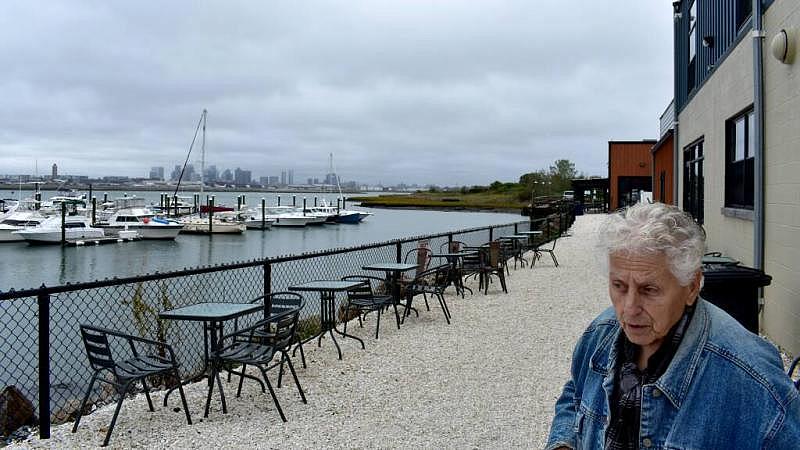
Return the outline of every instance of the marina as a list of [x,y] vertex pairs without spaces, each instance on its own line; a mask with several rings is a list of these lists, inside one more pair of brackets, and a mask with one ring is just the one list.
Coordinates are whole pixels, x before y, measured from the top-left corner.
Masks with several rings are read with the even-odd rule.
[[[381,210],[357,224],[337,223],[298,227],[278,225],[277,221],[261,230],[249,228],[244,232],[233,234],[196,235],[180,233],[173,239],[156,240],[144,238],[121,245],[88,245],[71,244],[63,249],[58,246],[32,246],[23,241],[0,243],[0,251],[3,255],[0,273],[0,291],[85,281],[202,266],[341,247],[470,227],[491,225],[519,220],[519,215],[488,213],[405,210]],[[302,205],[304,198],[295,194],[279,193],[246,193],[248,199],[257,198],[254,206],[247,209],[252,224],[259,228],[261,220],[260,202],[263,197],[265,205]],[[128,198],[129,203],[144,205],[158,204],[160,192],[136,192],[136,202],[131,201],[134,196],[124,192],[97,193],[98,205],[104,203],[112,204],[115,198]],[[307,205],[336,205],[336,193],[311,195],[305,198]],[[237,199],[246,194],[236,192],[212,193],[219,204],[237,206]],[[55,195],[55,191],[42,191],[43,200]],[[5,191],[1,196],[12,197],[11,191]],[[348,202],[347,209],[365,210],[351,207]],[[269,225],[270,216],[264,220]],[[22,197],[31,195],[27,191]]]

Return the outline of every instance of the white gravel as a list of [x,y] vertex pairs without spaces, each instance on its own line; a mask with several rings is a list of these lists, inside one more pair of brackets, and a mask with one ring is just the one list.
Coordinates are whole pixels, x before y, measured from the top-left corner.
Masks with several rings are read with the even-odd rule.
[[[436,302],[431,302],[431,312],[421,310],[419,319],[412,315],[399,331],[395,328],[392,315],[386,315],[378,341],[374,337],[374,317],[369,317],[363,330],[352,324],[347,330],[365,339],[365,351],[352,339],[339,339],[345,358],[339,361],[331,341],[324,338],[322,348],[307,344],[308,368],[302,369],[298,356],[296,366],[309,403],[303,405],[289,377],[277,394],[289,421],[282,424],[268,394],[262,394],[255,382],[246,380],[242,398],[234,398],[237,379],[225,385],[229,412],[223,416],[216,391],[209,419],[202,419],[206,384],[199,383],[186,387],[194,425],[187,425],[182,411],[172,411],[180,402],[177,393],[171,396],[169,408],[159,407],[163,393],[154,393],[155,413],[149,412],[143,395],[125,401],[111,441],[111,448],[187,448],[191,447],[260,448],[314,448],[327,447],[372,448],[418,447],[431,448],[541,448],[546,440],[555,401],[567,376],[572,349],[583,328],[609,304],[605,281],[594,264],[596,229],[604,215],[579,216],[571,231],[572,236],[558,240],[556,251],[560,266],[556,269],[547,255],[532,269],[514,269],[507,278],[509,294],[503,294],[496,279],[486,296],[480,292],[462,299],[449,290],[447,299],[454,321],[448,326]],[[77,434],[70,433],[72,422],[53,427],[51,440],[32,439],[10,446],[72,448],[100,446],[115,405],[107,405],[84,418]],[[272,371],[271,380],[276,383],[277,371]],[[477,291],[477,283],[467,284]]]

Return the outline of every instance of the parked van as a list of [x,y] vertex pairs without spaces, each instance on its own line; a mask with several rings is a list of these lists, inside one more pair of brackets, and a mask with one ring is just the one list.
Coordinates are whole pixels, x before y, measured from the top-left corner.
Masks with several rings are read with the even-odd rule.
[[564,191],[562,197],[563,200],[573,200],[574,198],[574,191],[570,190],[566,191]]

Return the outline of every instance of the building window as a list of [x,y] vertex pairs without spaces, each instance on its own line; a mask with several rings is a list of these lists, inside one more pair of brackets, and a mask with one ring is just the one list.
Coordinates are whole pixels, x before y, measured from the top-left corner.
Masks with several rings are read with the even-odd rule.
[[704,218],[704,204],[703,151],[703,141],[699,140],[684,149],[684,167],[683,190],[683,204],[684,210],[691,214],[699,224],[703,224]]
[[697,41],[696,37],[697,33],[696,27],[697,9],[696,1],[693,1],[689,8],[689,15],[688,19],[689,23],[688,44],[688,54],[687,81],[688,91],[691,92],[695,85],[696,62],[696,55]]
[[752,13],[752,0],[736,0],[736,7],[735,11],[736,19],[736,29],[740,30],[744,24],[750,17]]
[[753,209],[754,201],[754,155],[755,143],[754,114],[752,108],[726,121],[726,154],[725,177],[725,206],[734,208]]

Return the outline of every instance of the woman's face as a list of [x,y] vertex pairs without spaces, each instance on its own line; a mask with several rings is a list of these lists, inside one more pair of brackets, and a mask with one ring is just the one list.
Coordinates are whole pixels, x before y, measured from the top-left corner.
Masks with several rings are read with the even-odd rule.
[[629,341],[641,347],[640,361],[645,361],[659,348],[668,332],[682,316],[686,306],[693,304],[699,291],[701,275],[700,270],[687,286],[682,286],[669,269],[666,258],[663,254],[649,255],[623,254],[617,253],[611,255],[609,261],[609,293],[619,321]]

